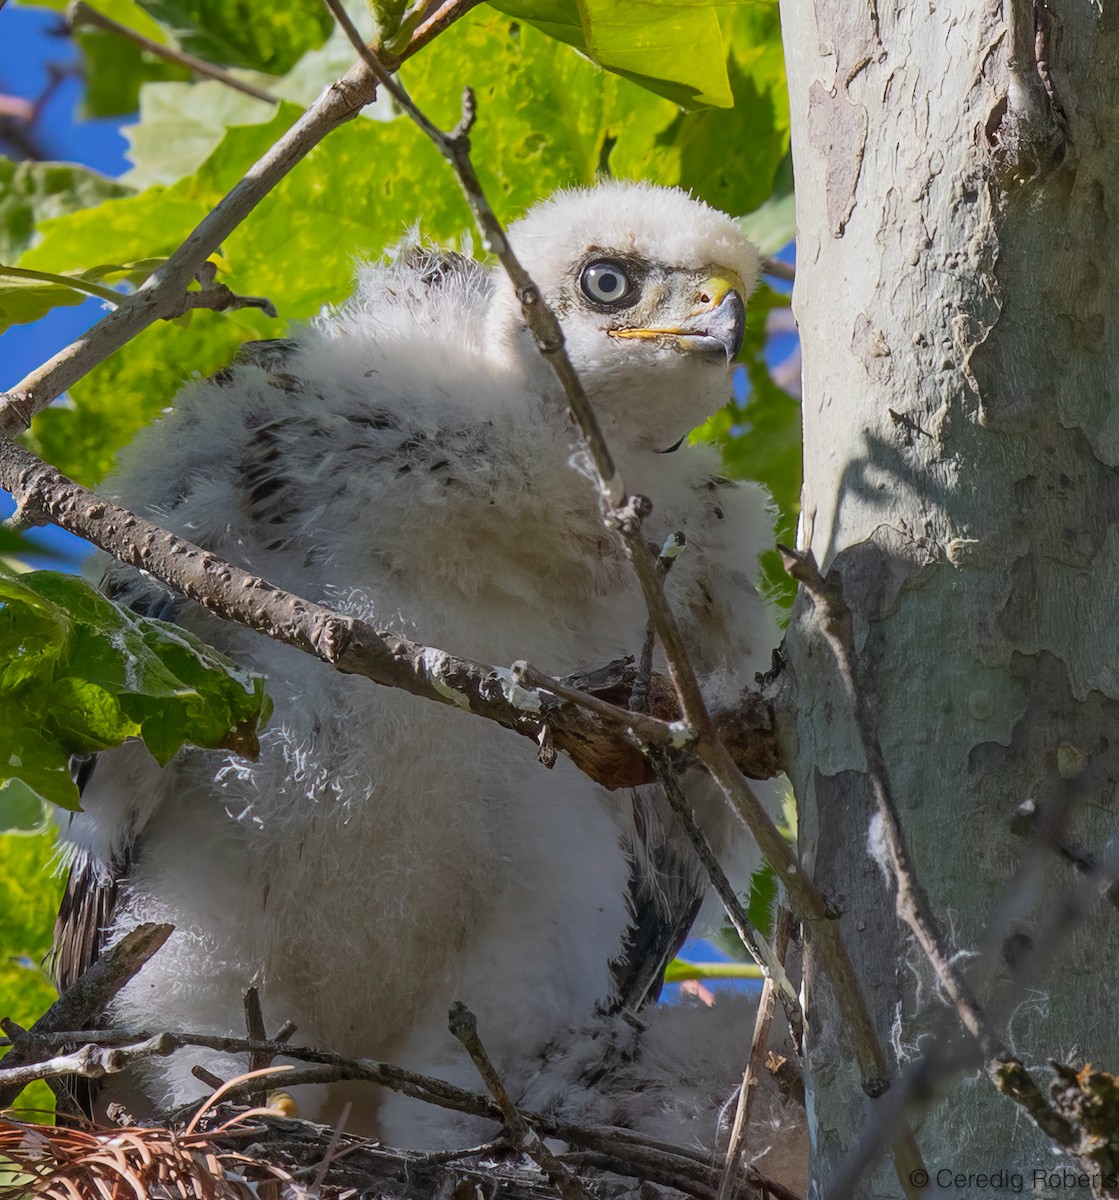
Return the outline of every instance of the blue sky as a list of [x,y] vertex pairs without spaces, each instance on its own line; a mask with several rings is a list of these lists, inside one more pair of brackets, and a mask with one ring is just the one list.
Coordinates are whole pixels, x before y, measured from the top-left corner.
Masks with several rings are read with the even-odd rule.
[[[46,97],[32,130],[37,147],[51,160],[81,163],[110,176],[119,175],[129,167],[125,155],[127,143],[119,129],[132,118],[87,120],[80,115],[81,83],[75,72],[78,56],[71,42],[60,34],[60,13],[6,4],[0,12],[0,44],[5,49],[0,59],[0,93],[36,103]],[[33,326],[13,326],[0,337],[0,389],[11,387],[42,362],[77,338],[103,315],[101,302],[91,299],[81,306],[57,309]],[[51,526],[31,533],[31,539],[64,554],[67,565],[75,566],[91,550],[87,543]],[[0,519],[10,513],[13,505],[6,493],[0,493]],[[44,560],[34,565],[57,567],[64,564]],[[52,88],[52,72],[64,77]]]

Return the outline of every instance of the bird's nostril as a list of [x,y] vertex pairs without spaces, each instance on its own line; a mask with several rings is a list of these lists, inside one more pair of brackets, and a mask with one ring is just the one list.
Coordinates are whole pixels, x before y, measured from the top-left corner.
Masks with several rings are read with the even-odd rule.
[[710,304],[710,298],[707,293],[700,293],[698,299],[699,303],[704,304]]

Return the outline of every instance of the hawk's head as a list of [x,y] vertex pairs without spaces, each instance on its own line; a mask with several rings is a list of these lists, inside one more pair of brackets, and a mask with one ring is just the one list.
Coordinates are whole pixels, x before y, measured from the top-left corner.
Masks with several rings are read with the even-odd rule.
[[[535,208],[509,231],[512,245],[562,323],[571,359],[596,407],[600,421],[616,440],[633,448],[665,449],[730,397],[729,372],[743,340],[746,299],[755,284],[759,256],[731,218],[678,190],[637,183],[611,182],[586,191],[561,192]],[[512,295],[502,295],[503,316],[519,329],[522,320]]]

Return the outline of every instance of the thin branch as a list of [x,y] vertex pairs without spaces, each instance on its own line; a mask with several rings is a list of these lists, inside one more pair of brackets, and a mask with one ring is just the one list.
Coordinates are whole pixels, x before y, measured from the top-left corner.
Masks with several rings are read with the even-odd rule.
[[[440,650],[407,641],[282,590],[138,516],[87,491],[12,442],[0,441],[0,483],[11,492],[21,511],[33,519],[43,515],[124,561],[136,566],[220,616],[311,653],[344,672],[359,674],[443,704],[471,710],[533,739],[538,737],[542,721],[546,718],[560,747],[596,761],[613,757],[624,776],[627,772],[626,757],[640,762],[639,751],[620,742],[614,732],[583,716],[579,709],[526,689],[513,689],[510,672],[456,658]],[[647,770],[639,765],[636,778],[644,778]]]
[[[160,268],[131,296],[84,335],[29,374],[0,399],[0,435],[13,437],[29,427],[32,417],[119,348],[156,321],[179,312],[183,295],[207,259],[288,173],[331,131],[348,121],[375,97],[377,82],[364,63],[359,63],[346,76],[332,84],[289,130],[258,160]],[[406,49],[388,60],[393,70],[481,0],[454,0],[439,9],[415,31]]]
[[[233,1054],[283,1055],[309,1064],[276,1072],[275,1082],[286,1087],[344,1081],[366,1081],[447,1109],[500,1122],[506,1114],[486,1097],[433,1078],[372,1060],[353,1059],[310,1047],[291,1047],[275,1040],[260,1042],[235,1037],[166,1031],[157,1034],[126,1030],[73,1030],[44,1034],[43,1045],[53,1048],[91,1044],[94,1050],[110,1048],[129,1059],[193,1046]],[[633,1130],[569,1124],[536,1112],[518,1109],[519,1118],[537,1135],[564,1140],[579,1151],[608,1158],[608,1170],[675,1187],[691,1195],[714,1198],[719,1176],[702,1150],[666,1143]],[[223,1102],[245,1103],[260,1086],[259,1078],[251,1077],[223,1084]],[[751,1185],[778,1197],[796,1199],[752,1168],[746,1174]],[[197,1118],[198,1102],[164,1115],[163,1122],[173,1127]],[[83,1068],[85,1064],[79,1057],[70,1055],[67,1067]],[[87,1062],[97,1064],[99,1056],[91,1051]],[[448,1156],[453,1159],[471,1151],[456,1151]],[[0,1067],[0,1082],[4,1081],[4,1069]]]
[[16,1091],[36,1081],[78,1076],[86,1078],[98,1078],[123,1071],[141,1060],[156,1056],[167,1056],[181,1046],[170,1034],[164,1033],[140,1042],[121,1047],[107,1047],[87,1042],[74,1052],[22,1065],[0,1066],[0,1088]]
[[[662,738],[668,747],[681,744],[679,727],[599,701],[584,690],[601,682],[606,688],[625,687],[617,672],[606,670],[579,678],[585,689],[559,684],[563,697],[550,691],[552,680],[540,688],[524,688],[509,669],[474,662],[395,636],[279,588],[78,485],[18,445],[0,438],[0,485],[12,493],[22,520],[33,523],[45,517],[223,617],[314,655],[343,672],[362,675],[382,685],[400,688],[425,699],[467,710],[539,743],[543,731],[589,776],[610,789],[653,781],[654,775],[639,746],[617,731],[620,721],[641,727],[643,737]],[[768,710],[747,700],[743,703],[759,724],[756,754],[747,737],[739,741],[745,760],[761,770],[773,759],[773,732]],[[737,720],[744,710],[741,704],[731,710],[727,720]]]
[[772,256],[763,256],[761,262],[762,273],[791,283],[795,281],[796,274],[794,265],[785,262]]
[[523,682],[531,687],[551,692],[557,696],[593,713],[612,725],[629,730],[638,738],[647,744],[679,749],[686,747],[690,741],[690,731],[680,723],[664,721],[641,712],[622,708],[607,701],[573,687],[540,671],[522,660],[511,664],[515,682]]
[[66,9],[66,20],[72,29],[80,25],[95,27],[134,42],[142,49],[167,61],[181,65],[200,75],[216,80],[240,92],[273,105],[278,104],[278,99],[270,93],[241,80],[222,68],[181,50],[170,47],[148,38],[137,31],[110,19],[80,0],[75,0]]
[[658,751],[650,750],[660,783],[676,817],[704,867],[733,927],[747,949],[776,989],[786,1015],[794,1044],[799,1048],[803,1045],[804,1021],[796,990],[789,978],[779,957],[752,923],[720,865],[708,839],[698,824],[671,766]]
[[[744,1153],[747,1149],[746,1140],[753,1100],[763,1068],[763,1056],[766,1052],[773,1015],[776,988],[772,976],[766,976],[756,1015],[749,1056],[744,1073],[716,1200],[732,1200]],[[791,936],[793,924],[791,915],[787,909],[782,908],[779,913],[773,949],[774,956],[783,967]]]
[[511,1099],[478,1034],[476,1018],[464,1004],[457,1002],[450,1009],[449,1024],[450,1030],[467,1051],[486,1087],[501,1110],[510,1143],[523,1151],[536,1163],[566,1200],[590,1200],[581,1184],[547,1147],[537,1132],[529,1126]]
[[[0,1026],[11,1040],[12,1048],[3,1061],[5,1070],[13,1070],[35,1057],[56,1030],[88,1024],[162,946],[174,929],[170,924],[148,924],[139,925],[95,963],[26,1031],[9,1021],[0,1021]],[[11,1105],[23,1084],[5,1086],[0,1072],[0,1110]]]

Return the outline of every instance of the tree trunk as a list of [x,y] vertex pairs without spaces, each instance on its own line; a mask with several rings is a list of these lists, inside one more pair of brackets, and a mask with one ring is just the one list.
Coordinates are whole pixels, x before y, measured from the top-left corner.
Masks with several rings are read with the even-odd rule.
[[[996,1032],[1048,1091],[1050,1058],[1119,1072],[1119,913],[1094,895],[1083,920],[1056,922],[1059,907],[1085,877],[1066,857],[1023,832],[1022,802],[1031,801],[1064,841],[1103,856],[1113,827],[1119,762],[1119,406],[1113,396],[1119,361],[1119,19],[1112,4],[1020,0],[851,5],[849,0],[781,0],[791,97],[798,209],[798,261],[794,300],[804,359],[805,480],[800,544],[839,576],[854,619],[860,685],[870,698],[909,849],[952,952],[964,956]],[[842,911],[841,926],[889,1058],[900,1068],[924,1051],[947,1011],[924,956],[894,917],[894,890],[867,844],[873,808],[861,742],[810,601],[801,595],[789,629],[783,738],[799,805],[800,850],[817,883]],[[1089,1196],[1090,1189],[1033,1177],[1062,1162],[1026,1115],[975,1070],[956,1078],[913,1122],[935,1194]],[[825,1189],[891,1097],[865,1098],[824,982],[810,973],[808,1079],[815,1179]],[[856,1194],[863,1198],[903,1194],[887,1158],[877,1159]],[[1024,1187],[946,1183],[955,1174],[1018,1172]]]

